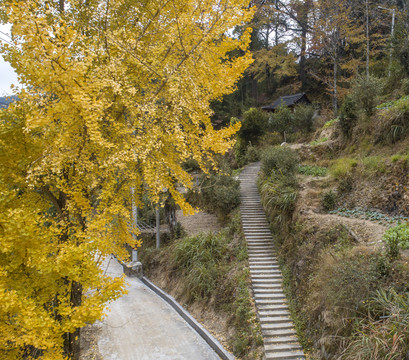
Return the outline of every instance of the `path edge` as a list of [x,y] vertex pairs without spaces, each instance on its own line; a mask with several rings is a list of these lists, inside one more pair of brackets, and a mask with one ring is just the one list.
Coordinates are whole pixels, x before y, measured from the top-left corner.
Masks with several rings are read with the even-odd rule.
[[141,280],[145,285],[153,291],[164,300],[186,321],[206,342],[217,354],[221,359],[226,360],[235,360],[235,358],[232,354],[225,350],[218,340],[217,340],[199,323],[171,296],[158,287],[146,278],[146,277],[142,277]]

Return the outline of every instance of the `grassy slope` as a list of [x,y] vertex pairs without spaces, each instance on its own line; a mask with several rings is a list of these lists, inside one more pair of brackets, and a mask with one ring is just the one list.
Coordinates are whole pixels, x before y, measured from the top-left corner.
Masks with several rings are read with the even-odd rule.
[[[295,213],[285,222],[273,222],[272,226],[278,237],[278,249],[282,263],[286,288],[289,293],[297,327],[303,335],[303,344],[309,346],[311,359],[363,359],[403,359],[409,350],[409,330],[406,323],[407,319],[409,280],[409,258],[404,250],[398,258],[390,258],[381,246],[375,246],[369,241],[357,242],[352,231],[340,221],[338,225],[324,221],[313,223],[305,211],[306,204],[295,203]],[[384,116],[377,112],[371,120],[360,119],[349,141],[336,134],[332,139],[299,148],[303,164],[311,166],[312,175],[325,175],[322,169],[313,169],[317,165],[328,168],[330,175],[321,181],[321,195],[331,190],[334,199],[325,198],[315,210],[324,212],[325,205],[335,208],[340,207],[370,209],[371,213],[394,216],[409,214],[408,176],[409,162],[409,138],[405,136],[396,141],[384,137],[380,140],[380,127],[385,129]],[[265,197],[264,201],[268,208],[271,214],[271,201]],[[283,206],[283,200],[272,200],[278,207]],[[373,217],[377,222],[383,216],[377,215]],[[346,216],[356,216],[351,210]],[[321,134],[317,134],[317,138],[322,138]],[[282,188],[289,184],[282,183]],[[329,126],[336,126],[334,122]]]

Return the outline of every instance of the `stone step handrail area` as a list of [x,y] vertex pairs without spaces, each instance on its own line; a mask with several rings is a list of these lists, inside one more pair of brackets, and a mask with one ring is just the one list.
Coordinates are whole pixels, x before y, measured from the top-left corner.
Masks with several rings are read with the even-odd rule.
[[282,287],[282,275],[274,251],[273,240],[257,188],[257,175],[260,169],[260,163],[247,165],[240,175],[241,215],[244,234],[246,238],[249,258],[249,263],[253,294],[260,322],[264,343],[265,359],[298,360],[305,359],[305,355],[296,335]]

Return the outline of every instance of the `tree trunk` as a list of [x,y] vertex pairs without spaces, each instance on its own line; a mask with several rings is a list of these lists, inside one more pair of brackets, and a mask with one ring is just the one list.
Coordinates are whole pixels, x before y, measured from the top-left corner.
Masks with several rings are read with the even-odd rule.
[[368,0],[366,0],[366,73],[367,79],[369,76],[369,61],[370,49],[369,30],[369,15],[368,4]]
[[[78,327],[74,332],[70,333],[66,333],[64,337],[64,354],[72,360],[79,360],[80,354],[80,330]],[[82,301],[82,286],[80,283],[73,281],[71,285],[71,304],[73,308],[81,305]]]
[[333,103],[334,113],[336,116],[338,108],[337,95],[337,59],[335,56],[333,66]]
[[174,236],[175,229],[177,221],[176,216],[176,207],[174,202],[170,194],[166,201],[164,207],[164,214],[165,222],[168,224],[170,232],[172,237]]
[[306,40],[307,32],[305,28],[303,28],[301,36],[301,45],[300,64],[299,62],[300,68],[300,80],[302,85],[302,89],[305,90],[306,86],[306,79],[305,60],[306,47],[307,43]]

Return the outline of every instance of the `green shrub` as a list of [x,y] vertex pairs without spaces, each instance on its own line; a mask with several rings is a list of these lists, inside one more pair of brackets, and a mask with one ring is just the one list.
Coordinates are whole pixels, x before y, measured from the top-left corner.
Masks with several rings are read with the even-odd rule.
[[338,122],[339,122],[339,118],[336,118],[332,119],[328,121],[324,124],[323,129],[325,129],[329,128]]
[[392,260],[397,259],[399,255],[400,249],[409,249],[409,224],[405,223],[406,224],[400,224],[385,231],[382,239],[385,241],[386,249],[387,256]]
[[289,173],[294,173],[297,169],[299,159],[298,154],[293,151],[287,148],[283,147],[270,147],[261,154],[262,168],[263,173],[268,176],[273,172],[277,172],[286,174]]
[[192,158],[187,160],[182,164],[182,168],[186,171],[189,172],[196,171],[200,170],[200,167],[198,163],[198,161]]
[[404,94],[405,95],[409,95],[409,78],[406,78],[402,80],[401,88]]
[[380,117],[376,125],[374,135],[376,143],[382,142],[387,144],[391,143],[395,143],[403,139],[407,135],[409,128],[409,94],[397,100],[381,104],[377,108],[384,110],[380,113]]
[[306,165],[301,165],[299,166],[298,167],[298,172],[302,174],[307,175],[318,177],[322,177],[327,175],[328,168],[316,166]]
[[324,192],[321,196],[321,204],[324,209],[324,210],[329,211],[334,209],[336,205],[337,201],[337,196],[336,192],[335,192],[331,190]]
[[369,174],[384,173],[386,172],[386,165],[383,158],[380,156],[369,156],[362,159],[362,162],[365,169]]
[[262,345],[262,339],[257,328],[251,327],[248,324],[254,321],[256,317],[252,309],[251,302],[251,295],[248,289],[245,277],[241,277],[238,281],[238,287],[235,295],[236,299],[233,304],[234,318],[234,326],[236,330],[236,335],[232,345],[234,355],[240,357],[244,355],[252,345]]
[[286,133],[294,131],[294,116],[290,109],[284,104],[278,108],[275,112],[271,114],[268,122],[269,128],[271,131],[280,133],[282,136],[284,141],[286,141]]
[[323,137],[323,138],[318,139],[310,142],[309,145],[314,146],[315,146],[321,143],[328,141],[328,138],[327,137]]
[[327,354],[327,358],[338,358],[335,354],[340,354],[347,338],[353,333],[354,327],[353,319],[365,312],[365,303],[374,295],[374,291],[380,286],[382,279],[378,269],[378,258],[374,254],[363,252],[340,251],[336,252],[332,251],[323,251],[317,262],[316,272],[310,279],[309,285],[310,293],[306,300],[308,317],[310,322],[315,322],[315,329],[321,333],[317,336],[321,338],[326,334],[326,341],[322,345],[322,352]]
[[404,155],[396,154],[392,156],[391,157],[391,161],[394,163],[400,163],[404,166],[407,166],[409,163],[409,155]]
[[260,160],[260,156],[259,151],[256,147],[250,144],[247,148],[244,159],[246,164],[259,161]]
[[353,170],[358,164],[357,160],[356,159],[346,158],[339,158],[331,165],[330,170],[330,174],[336,178],[344,178],[349,176],[352,174]]
[[260,137],[266,132],[268,123],[268,114],[264,111],[258,108],[250,108],[248,111],[244,112],[243,117],[242,124],[240,129],[238,133],[238,137],[243,140],[243,146],[246,148],[249,143],[257,145]]
[[338,194],[347,193],[351,192],[353,188],[353,181],[352,177],[348,176],[340,179],[338,185],[337,190]]
[[207,233],[209,234],[202,233],[198,235],[185,237],[175,244],[173,251],[173,261],[175,265],[183,270],[186,277],[186,288],[189,301],[197,299],[205,299],[211,296],[213,290],[215,289],[219,276],[224,275],[218,265],[228,251],[228,238],[222,233],[217,234]]
[[393,105],[386,109],[381,113],[381,127],[378,131],[377,141],[385,141],[395,143],[400,140],[404,138],[408,131],[409,125],[409,96],[400,99],[393,103]]
[[346,96],[342,105],[340,109],[339,121],[338,122],[340,128],[343,134],[348,138],[351,134],[352,130],[355,126],[357,122],[357,106],[354,100],[351,95]]
[[217,214],[221,220],[225,220],[232,210],[233,211],[240,203],[240,195],[239,188],[240,182],[229,176],[217,174],[215,175],[210,175],[202,174],[199,179],[200,187],[199,189],[189,190],[186,196],[188,202],[195,206],[200,207],[210,212]]
[[301,104],[296,106],[294,112],[293,117],[294,125],[296,129],[302,132],[310,132],[312,129],[315,110],[314,110],[313,106]]
[[246,153],[246,149],[247,149],[245,141],[238,136],[233,150],[235,159],[239,167],[240,167],[244,166],[246,161],[245,157]]
[[272,172],[270,176],[261,182],[260,191],[263,206],[266,211],[267,215],[272,221],[274,225],[281,227],[290,219],[295,207],[298,194],[298,186],[294,174],[290,173],[285,173],[281,174]]
[[409,346],[409,294],[398,294],[392,289],[386,292],[382,290],[377,291],[375,296],[367,303],[367,310],[363,313],[368,315],[357,321],[356,330],[352,341],[340,359],[351,360],[371,360],[375,359],[390,360],[394,360],[407,359]]
[[352,90],[352,94],[357,103],[365,112],[367,116],[371,116],[373,113],[377,103],[378,98],[382,91],[382,84],[381,80],[375,77],[362,75],[363,76],[358,76],[353,85]]

